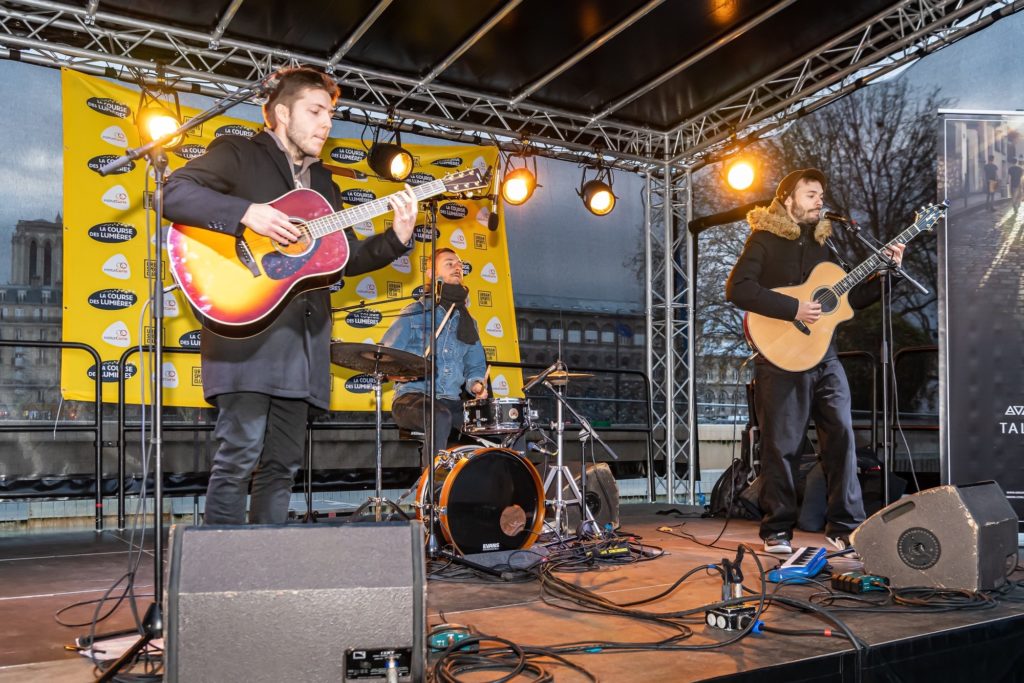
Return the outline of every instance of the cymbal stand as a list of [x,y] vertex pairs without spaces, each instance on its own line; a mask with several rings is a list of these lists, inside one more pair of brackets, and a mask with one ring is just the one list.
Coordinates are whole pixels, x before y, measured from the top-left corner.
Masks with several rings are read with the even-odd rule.
[[371,497],[356,509],[352,518],[358,518],[366,508],[373,506],[374,510],[374,521],[382,521],[382,509],[386,506],[390,508],[404,519],[409,521],[409,517],[398,504],[382,496],[382,439],[381,435],[382,423],[382,387],[384,376],[380,371],[378,359],[375,364],[374,371],[370,374],[373,379],[373,385],[375,401],[375,496]]
[[[547,472],[543,488],[547,493],[554,481],[555,491],[554,497],[546,500],[546,504],[554,507],[555,514],[554,525],[554,532],[556,539],[564,540],[572,535],[562,536],[564,511],[567,504],[577,504],[581,509],[581,519],[585,523],[594,523],[594,518],[585,504],[584,498],[574,478],[563,460],[564,444],[564,430],[563,407],[565,401],[562,395],[562,384],[558,384],[557,388],[547,381],[543,381],[543,385],[551,391],[556,397],[556,465]],[[568,482],[573,498],[565,499],[564,495],[564,481]]]

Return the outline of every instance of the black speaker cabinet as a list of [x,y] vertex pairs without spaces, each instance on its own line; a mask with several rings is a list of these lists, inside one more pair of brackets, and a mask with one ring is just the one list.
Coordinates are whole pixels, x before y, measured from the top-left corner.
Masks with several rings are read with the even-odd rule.
[[[619,490],[613,475],[607,463],[587,464],[586,477],[586,491],[582,491],[588,508],[601,529],[605,529],[609,523],[613,529],[617,529],[619,525]],[[568,529],[576,529],[580,523],[580,508],[575,505],[568,505],[566,511]],[[570,487],[566,483],[563,487],[563,497],[570,500],[574,495]],[[580,488],[580,479],[578,475],[575,479],[576,486]],[[549,505],[548,516],[553,516],[553,511]]]
[[998,484],[991,481],[959,486],[948,485],[930,489],[902,498],[875,513],[854,532],[851,541],[863,559],[866,572],[888,577],[895,587],[922,586],[972,590],[994,589],[1004,584],[1017,559],[1017,516]]
[[294,682],[387,681],[386,666],[397,667],[400,681],[421,681],[424,676],[425,601],[423,527],[417,522],[328,525],[172,527],[164,628],[166,680],[186,683],[242,681],[246,683],[290,681]]

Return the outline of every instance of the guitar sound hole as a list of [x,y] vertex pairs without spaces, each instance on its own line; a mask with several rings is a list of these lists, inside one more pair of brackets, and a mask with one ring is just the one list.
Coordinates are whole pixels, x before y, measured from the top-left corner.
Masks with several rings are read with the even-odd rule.
[[821,305],[823,315],[824,314],[830,313],[835,310],[838,305],[839,299],[837,295],[828,288],[817,290],[814,294],[813,299]]
[[300,231],[300,237],[296,242],[288,244],[281,244],[275,241],[273,243],[275,250],[284,256],[295,257],[301,256],[309,252],[315,243],[305,223],[294,221],[293,222]]

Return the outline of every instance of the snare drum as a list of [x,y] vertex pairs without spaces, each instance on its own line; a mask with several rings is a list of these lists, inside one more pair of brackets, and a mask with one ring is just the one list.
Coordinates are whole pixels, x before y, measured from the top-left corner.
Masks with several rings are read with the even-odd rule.
[[[431,502],[435,502],[442,534],[459,553],[466,554],[500,550],[529,549],[542,530],[544,519],[544,495],[540,477],[533,465],[517,452],[506,449],[463,446],[438,454],[434,460],[434,495]],[[418,484],[417,497],[421,513],[425,502],[428,472],[424,471]]]
[[488,399],[476,399],[464,402],[464,424],[461,430],[468,434],[492,435],[513,433],[529,427],[529,419],[533,417],[530,413],[529,403],[527,399],[515,398],[490,398]]

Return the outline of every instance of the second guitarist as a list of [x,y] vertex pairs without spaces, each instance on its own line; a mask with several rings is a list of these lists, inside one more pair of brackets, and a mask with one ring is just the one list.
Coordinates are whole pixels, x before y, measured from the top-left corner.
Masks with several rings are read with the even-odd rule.
[[[250,523],[285,523],[292,486],[304,452],[305,430],[310,407],[327,410],[330,396],[330,343],[332,322],[328,289],[315,289],[292,298],[269,327],[253,336],[239,339],[218,336],[205,327],[201,335],[202,380],[205,398],[219,408],[215,436],[219,445],[212,464],[205,509],[206,524],[243,524],[251,482]],[[281,243],[294,242],[300,233],[286,215],[266,202],[300,186],[315,189],[337,210],[341,202],[340,191],[318,157],[332,127],[332,114],[340,91],[333,78],[310,67],[280,70],[263,110],[268,129],[254,137],[224,136],[213,142],[205,153],[171,175],[166,187],[165,212],[169,220],[239,236],[244,226]],[[417,211],[415,197],[408,191],[393,196],[394,224],[385,233],[360,241],[351,230],[345,230],[351,254],[344,273],[353,275],[384,267],[409,249]]]
[[[843,550],[849,546],[849,535],[865,518],[861,489],[857,477],[850,389],[833,341],[822,360],[807,371],[791,372],[776,367],[759,355],[755,361],[755,410],[761,433],[761,489],[758,503],[764,513],[759,530],[767,552],[789,554],[798,512],[794,474],[810,420],[814,418],[827,485],[827,521],[825,534],[829,542]],[[823,172],[812,168],[793,171],[780,182],[771,206],[752,210],[747,217],[752,231],[726,285],[726,298],[741,309],[779,320],[799,321],[811,327],[821,318],[821,305],[813,301],[802,301],[771,289],[804,283],[817,264],[834,258],[826,242],[833,232],[830,221],[821,219],[827,180]],[[880,298],[879,288],[873,277],[851,289],[848,299],[854,309],[864,308]],[[895,244],[890,255],[897,264],[901,263],[904,245]]]

